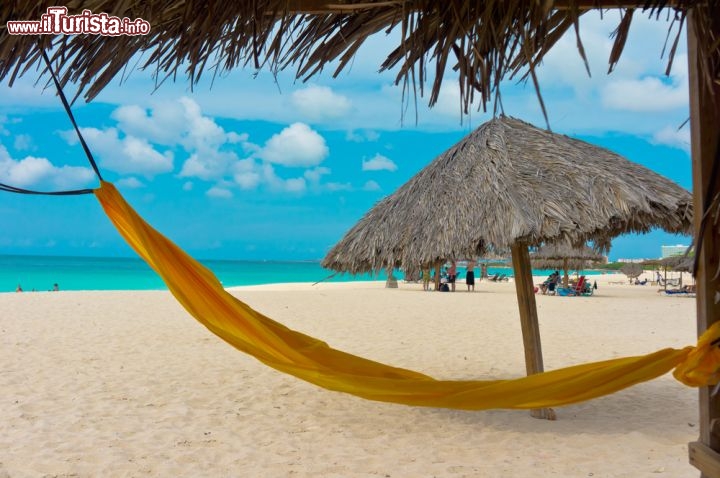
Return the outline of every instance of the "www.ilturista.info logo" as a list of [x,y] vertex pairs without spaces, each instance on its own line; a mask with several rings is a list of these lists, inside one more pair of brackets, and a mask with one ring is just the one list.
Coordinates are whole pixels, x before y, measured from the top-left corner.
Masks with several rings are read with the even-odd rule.
[[27,35],[64,34],[68,35],[77,34],[89,34],[109,36],[133,35],[145,35],[149,33],[151,28],[150,23],[140,18],[132,20],[128,18],[122,18],[111,16],[106,13],[94,14],[89,10],[84,10],[78,15],[69,15],[66,7],[48,7],[46,14],[41,15],[41,21],[7,21],[7,32],[12,35]]

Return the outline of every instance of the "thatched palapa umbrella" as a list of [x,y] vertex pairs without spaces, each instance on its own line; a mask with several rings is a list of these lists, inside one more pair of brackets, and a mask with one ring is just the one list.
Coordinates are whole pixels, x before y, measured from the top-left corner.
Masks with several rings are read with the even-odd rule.
[[690,193],[667,179],[608,150],[562,135],[554,134],[513,118],[501,117],[487,122],[438,157],[394,193],[377,204],[329,251],[322,263],[324,267],[339,271],[358,273],[405,265],[432,264],[449,259],[480,256],[487,250],[510,250],[512,254],[528,374],[543,371],[541,350],[528,248],[545,242],[583,244],[591,240],[599,248],[608,248],[611,238],[624,232],[646,232],[656,226],[671,232],[688,232],[692,222],[692,201]]
[[530,255],[533,268],[540,269],[562,269],[564,273],[563,284],[567,288],[569,279],[568,275],[569,269],[581,270],[585,268],[592,262],[600,262],[604,260],[604,256],[598,252],[587,246],[577,247],[572,247],[566,244],[546,244]]
[[625,263],[619,270],[627,277],[632,284],[632,279],[636,279],[643,274],[644,270],[643,264],[637,263]]
[[668,281],[667,276],[667,270],[681,272],[678,285],[682,286],[682,271],[691,272],[694,270],[694,258],[684,254],[682,255],[678,255],[666,257],[659,260],[659,264],[663,269],[663,285],[665,290],[667,290]]
[[[654,272],[656,273],[652,280],[657,280],[667,291],[667,275],[668,269],[672,271],[687,272],[694,272],[694,257],[685,255],[684,254],[655,259],[651,259],[642,261],[642,266],[647,267],[652,267]],[[680,285],[682,285],[682,273],[680,279]],[[663,272],[661,276],[660,272],[661,268]]]

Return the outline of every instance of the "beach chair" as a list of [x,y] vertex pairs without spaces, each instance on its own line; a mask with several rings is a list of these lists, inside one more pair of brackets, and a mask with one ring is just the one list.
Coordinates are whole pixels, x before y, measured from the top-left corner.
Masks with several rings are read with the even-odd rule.
[[493,276],[488,278],[489,281],[494,281],[494,282],[498,281],[498,279],[500,275],[501,274],[497,273]]
[[681,288],[669,289],[664,291],[665,295],[685,296],[692,297],[696,297],[696,289],[694,285],[690,286],[685,286]]
[[656,273],[657,281],[658,285],[665,287],[670,286],[676,287],[680,285],[680,280],[678,279],[664,279],[660,273],[656,271]]
[[556,294],[560,296],[592,296],[594,292],[594,289],[592,284],[586,280],[586,278],[583,274],[579,279],[577,283],[572,287],[558,287],[556,290]]

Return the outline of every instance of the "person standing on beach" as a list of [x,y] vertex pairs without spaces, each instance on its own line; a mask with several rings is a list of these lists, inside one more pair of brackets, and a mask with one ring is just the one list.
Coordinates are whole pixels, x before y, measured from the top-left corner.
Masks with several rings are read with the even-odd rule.
[[448,270],[448,281],[451,285],[451,291],[455,293],[455,284],[457,276],[457,268],[455,260],[453,260],[449,269]]
[[474,260],[470,260],[467,264],[466,279],[467,291],[474,291],[475,279],[474,269],[476,264]]
[[428,266],[424,266],[422,270],[422,274],[423,288],[424,291],[429,291],[430,289],[430,269]]
[[23,292],[23,290],[20,284],[18,284],[16,290],[17,293]]

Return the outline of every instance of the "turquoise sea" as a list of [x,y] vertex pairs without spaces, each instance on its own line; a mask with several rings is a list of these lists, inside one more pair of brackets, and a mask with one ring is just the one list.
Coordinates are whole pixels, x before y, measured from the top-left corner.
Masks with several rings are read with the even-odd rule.
[[[19,283],[25,291],[40,290],[50,290],[56,282],[61,290],[147,290],[166,289],[164,283],[147,264],[138,258],[39,256],[0,255],[0,292],[14,291]],[[288,282],[316,282],[325,279],[334,272],[322,268],[318,262],[244,261],[218,260],[200,261],[213,272],[225,286],[236,286]],[[372,280],[370,275],[354,277],[349,275],[338,275],[328,280],[337,281],[360,280]]]
[[[161,280],[141,259],[135,258],[40,256],[0,255],[0,292],[14,292],[19,283],[25,291],[46,291],[51,289],[56,282],[61,290],[158,290],[167,288]],[[209,260],[201,262],[214,273],[226,287],[291,282],[315,282],[319,281],[340,282],[363,280],[385,280],[385,274],[374,276],[368,274],[354,276],[347,274],[338,274],[328,279],[334,272],[321,267],[319,261],[264,261]],[[498,273],[512,276],[512,269],[505,267],[489,267],[490,275]],[[537,275],[547,275],[550,271],[533,271]],[[465,270],[458,267],[459,277],[464,277]],[[397,271],[396,276],[402,280],[402,273]]]

